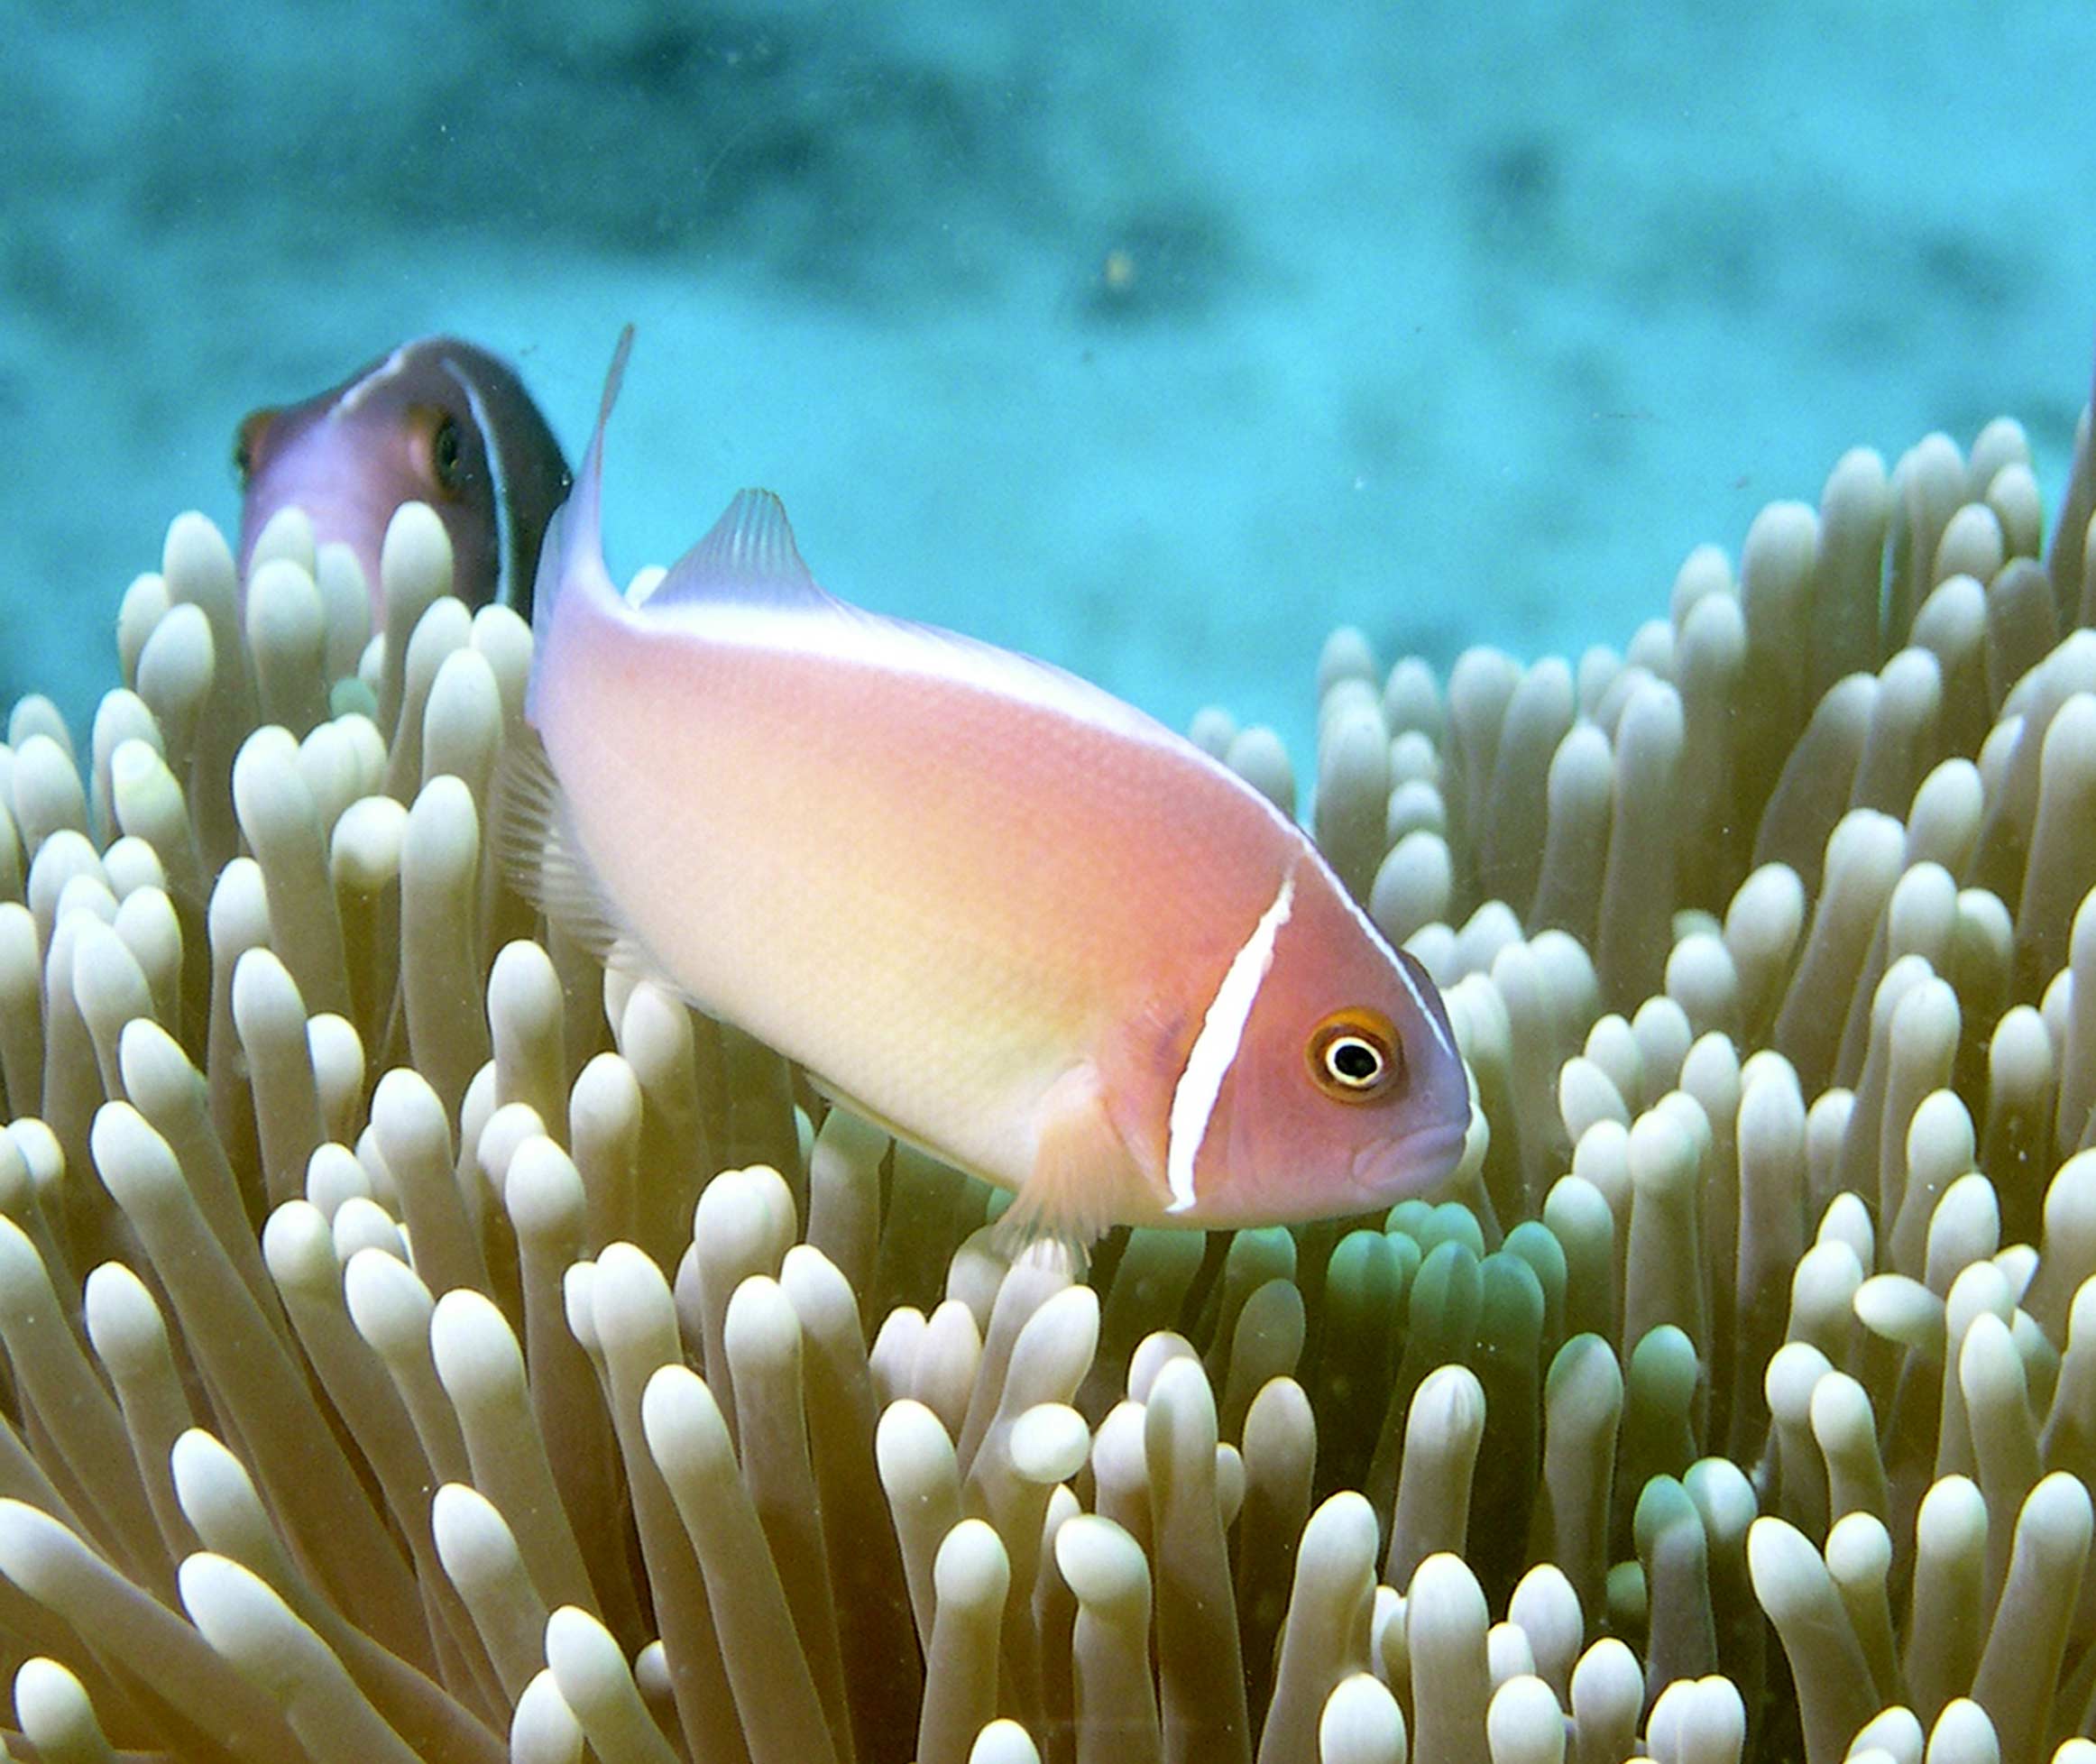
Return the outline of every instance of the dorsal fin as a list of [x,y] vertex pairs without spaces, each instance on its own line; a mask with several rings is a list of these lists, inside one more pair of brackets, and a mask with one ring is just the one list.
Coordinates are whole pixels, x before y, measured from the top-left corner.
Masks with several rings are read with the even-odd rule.
[[715,525],[676,563],[648,598],[651,608],[721,600],[783,608],[831,605],[833,599],[815,583],[799,553],[782,501],[773,492],[746,488],[737,493]]

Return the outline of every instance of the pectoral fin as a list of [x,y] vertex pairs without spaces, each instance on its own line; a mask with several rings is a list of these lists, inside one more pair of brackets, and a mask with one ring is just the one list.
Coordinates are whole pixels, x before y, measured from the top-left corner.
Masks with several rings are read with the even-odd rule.
[[1157,1201],[1111,1116],[1108,1099],[1097,1068],[1088,1061],[1062,1073],[1042,1097],[1035,1111],[1036,1151],[1033,1168],[998,1226],[1002,1247],[1015,1254],[1040,1238],[1058,1241],[1080,1262],[1090,1245],[1118,1221],[1139,1220],[1157,1212]]

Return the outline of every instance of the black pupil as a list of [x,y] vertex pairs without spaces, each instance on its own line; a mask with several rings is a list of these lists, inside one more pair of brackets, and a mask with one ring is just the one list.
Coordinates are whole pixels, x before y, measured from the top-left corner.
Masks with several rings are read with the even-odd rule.
[[434,438],[433,450],[434,462],[439,480],[449,487],[455,476],[459,460],[459,446],[455,424],[447,417],[438,428]]
[[1328,1060],[1332,1070],[1341,1080],[1355,1083],[1365,1083],[1376,1077],[1381,1068],[1381,1060],[1374,1049],[1362,1041],[1350,1039],[1338,1042],[1330,1050]]

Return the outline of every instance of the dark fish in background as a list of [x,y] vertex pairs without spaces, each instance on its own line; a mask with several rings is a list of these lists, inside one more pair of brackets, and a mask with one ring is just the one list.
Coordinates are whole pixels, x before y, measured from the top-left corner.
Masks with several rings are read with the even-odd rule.
[[567,493],[572,477],[556,440],[515,371],[492,354],[453,337],[433,336],[405,343],[340,385],[293,406],[258,408],[240,424],[234,454],[244,492],[238,562],[244,582],[256,540],[271,518],[287,506],[301,507],[312,521],[317,543],[340,542],[354,551],[372,595],[374,628],[383,620],[378,559],[387,525],[400,504],[419,500],[436,510],[448,531],[454,553],[455,593],[470,605],[501,602],[529,620],[538,555],[547,523]]

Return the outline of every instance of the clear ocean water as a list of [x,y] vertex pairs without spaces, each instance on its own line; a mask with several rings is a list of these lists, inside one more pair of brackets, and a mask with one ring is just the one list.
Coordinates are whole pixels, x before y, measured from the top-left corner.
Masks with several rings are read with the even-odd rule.
[[7,190],[0,242],[0,700],[48,691],[80,730],[115,674],[114,609],[183,508],[235,519],[230,438],[249,407],[304,398],[409,335],[450,329],[510,355],[572,449],[582,441],[619,326],[640,328],[607,470],[613,566],[670,559],[748,482],[782,493],[815,573],[838,593],[1057,659],[1181,726],[1206,702],[1281,726],[1303,758],[1316,655],[1330,626],[1359,623],[1384,657],[1494,642],[1523,656],[1627,639],[1697,540],[1736,546],[1756,507],[1816,492],[1825,469],[1852,442],[1895,452],[1937,426],[1963,441],[2004,409],[2027,423],[2049,492],[2063,473],[2096,328],[2088,198],[2096,188],[2096,8],[2070,0],[1781,0],[1749,7],[1434,0],[1300,6],[946,4],[909,7],[311,4],[287,8],[14,0],[0,16],[0,153]]

